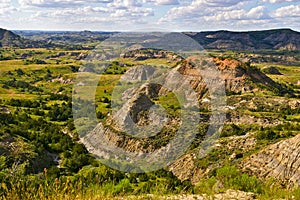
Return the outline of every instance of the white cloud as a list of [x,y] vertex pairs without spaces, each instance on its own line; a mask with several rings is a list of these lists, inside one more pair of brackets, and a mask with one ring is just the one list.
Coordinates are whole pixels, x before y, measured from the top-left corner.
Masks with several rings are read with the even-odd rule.
[[2,0],[4,1],[0,1],[0,9],[5,8],[10,6],[11,2],[10,0]]
[[[106,6],[101,6],[95,7],[91,6],[77,7],[61,7],[44,9],[43,7],[40,11],[30,16],[26,21],[33,21],[37,24],[47,20],[51,19],[51,24],[58,24],[62,27],[62,24],[66,24],[66,28],[70,25],[76,26],[81,28],[86,27],[85,29],[89,29],[88,25],[96,26],[100,29],[98,26],[101,25],[101,27],[108,27],[112,25],[119,28],[121,25],[128,28],[134,24],[140,24],[146,22],[145,17],[153,16],[155,11],[151,8],[145,8],[140,6],[137,2],[129,1],[115,1],[113,5],[109,4]],[[123,25],[126,24],[127,26]]]
[[298,5],[291,5],[279,8],[275,10],[271,13],[271,16],[275,18],[285,18],[289,17],[287,18],[294,17],[300,17],[300,4]]
[[211,6],[222,7],[233,6],[244,1],[239,0],[199,0],[201,1],[196,1],[194,2],[199,2],[201,4]]
[[114,0],[113,2],[108,4],[109,7],[112,7],[120,9],[124,9],[130,7],[140,7],[142,6],[142,2],[138,0]]
[[154,3],[156,5],[178,5],[179,3],[179,1],[177,0],[143,0],[144,3]]
[[12,7],[12,3],[11,0],[4,0],[0,1],[0,15],[6,16],[4,15],[9,15],[17,11],[17,7],[16,9],[13,5]]
[[124,30],[154,26],[158,28],[166,28],[172,30],[194,30],[229,29],[233,30],[240,29],[262,29],[282,27],[289,27],[299,30],[300,24],[300,5],[293,5],[300,0],[203,0],[0,0],[0,26],[6,27],[11,26],[13,30],[17,28],[32,29],[54,29],[57,27],[60,29],[90,29],[112,29]]
[[73,0],[19,0],[19,4],[24,7],[32,6],[33,7],[70,7],[74,6],[85,5],[91,3],[110,3],[112,0]]
[[262,2],[267,2],[275,4],[276,3],[292,2],[300,2],[300,0],[262,0]]
[[206,21],[211,21],[209,22],[215,23],[223,21],[223,22],[227,22],[231,20],[256,20],[265,19],[269,18],[266,12],[266,8],[263,6],[260,6],[253,8],[249,11],[247,11],[243,9],[226,11],[220,11],[215,14],[213,14],[209,16],[203,16],[202,19]]
[[189,5],[177,7],[170,9],[166,15],[159,20],[159,23],[164,22],[168,22],[176,20],[186,20],[197,19],[200,17],[205,16],[210,17],[210,16],[218,14],[218,12],[225,11],[229,11],[238,10],[242,8],[244,4],[250,1],[246,0],[247,1],[234,0],[193,0]]
[[209,21],[213,23],[217,22],[218,21],[225,21],[238,19],[242,19],[244,18],[246,13],[245,12],[244,10],[234,10],[230,11],[225,11],[219,12],[213,15],[207,16],[203,16],[202,19],[206,20],[204,21]]
[[248,29],[252,27],[256,27],[255,30],[259,27],[266,28],[270,25],[274,25],[267,6],[249,1],[231,0],[227,0],[223,1],[219,0],[194,0],[189,5],[181,6],[174,8],[170,9],[169,12],[158,21],[158,24],[164,26],[170,24],[179,27],[176,29],[182,29],[186,30],[193,29],[203,29],[205,26],[207,30],[212,29],[229,29],[233,30]]
[[102,7],[93,7],[87,6],[89,7],[83,7],[75,9],[68,8],[70,9],[57,10],[48,13],[48,16],[58,17],[65,16],[78,16],[91,14],[102,13],[107,13],[111,12],[106,8]]
[[10,4],[11,2],[11,0],[2,0],[1,2],[0,0],[0,4]]
[[259,7],[255,7],[250,10],[246,15],[247,18],[254,19],[264,19],[269,17],[267,11],[266,7],[264,6],[257,6]]
[[154,14],[153,10],[150,8],[145,8],[147,9],[135,7],[130,9],[124,10],[117,10],[113,13],[110,16],[114,18],[129,17],[142,17],[153,16]]
[[151,16],[155,15],[153,9],[149,8],[145,8],[135,7],[124,9],[116,9],[104,7],[94,7],[88,6],[86,7],[82,7],[74,9],[70,8],[50,10],[46,11],[42,11],[38,12],[31,17],[54,17],[59,18],[64,17],[68,20],[72,20],[71,16],[75,16],[78,18],[83,18],[89,16],[94,16],[98,14],[105,14],[109,13],[110,18],[106,16],[106,21],[108,22],[112,17],[114,21],[115,20],[119,17],[134,17]]

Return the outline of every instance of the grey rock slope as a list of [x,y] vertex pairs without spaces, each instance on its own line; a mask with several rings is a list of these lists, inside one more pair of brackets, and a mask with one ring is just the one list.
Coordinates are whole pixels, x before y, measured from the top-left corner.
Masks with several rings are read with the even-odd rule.
[[246,159],[242,164],[243,169],[247,172],[255,175],[262,178],[274,178],[290,186],[296,185],[299,186],[300,182],[300,134],[294,137],[286,140],[283,140],[275,144],[269,146],[258,153]]

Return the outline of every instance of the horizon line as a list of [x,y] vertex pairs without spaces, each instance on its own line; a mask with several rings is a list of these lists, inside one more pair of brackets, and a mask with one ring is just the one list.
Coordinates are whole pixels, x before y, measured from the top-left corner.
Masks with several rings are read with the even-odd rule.
[[[239,30],[221,29],[201,30],[171,30],[173,31],[167,30],[159,30],[147,31],[150,32],[176,32],[187,33],[192,32],[190,33],[201,32],[217,32],[221,31],[236,32],[253,32],[262,31],[281,30],[289,30],[297,32],[300,32],[300,29],[299,31],[288,27],[280,27],[280,28],[260,29]],[[86,29],[82,30],[71,30],[65,29],[61,30],[57,29],[11,29],[1,28],[0,26],[0,29],[5,29],[11,31],[22,31],[35,32],[33,31],[40,32],[96,32],[111,33],[130,32],[142,32],[144,31],[130,30],[90,30]]]

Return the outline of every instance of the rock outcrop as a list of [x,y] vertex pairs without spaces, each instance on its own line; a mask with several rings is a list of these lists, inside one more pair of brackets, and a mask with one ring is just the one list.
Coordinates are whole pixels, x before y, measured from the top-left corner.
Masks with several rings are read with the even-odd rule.
[[286,140],[283,140],[264,149],[260,152],[246,159],[242,164],[242,168],[247,172],[255,175],[262,178],[272,178],[276,179],[280,181],[284,184],[291,186],[295,185],[296,186],[300,186],[300,134],[294,137]]
[[[198,157],[199,152],[193,150],[193,153],[186,154],[181,157],[169,166],[168,169],[170,171],[177,177],[182,181],[189,180],[194,184],[196,184],[210,172],[218,167],[222,166],[222,163],[216,163],[204,168],[196,164],[199,159],[199,155]],[[223,149],[227,152],[228,156],[227,155],[228,160],[242,158],[244,154],[254,149],[256,145],[257,141],[253,134],[250,133],[242,136],[233,136],[226,138],[221,138],[217,141],[213,147],[215,149]]]
[[[196,98],[192,102],[195,104],[204,104],[202,100],[208,97],[209,101],[213,101],[211,90],[216,91],[224,84],[223,89],[228,91],[237,92],[248,92],[258,90],[257,84],[263,84],[266,88],[281,87],[264,74],[248,65],[236,60],[231,59],[207,58],[190,57],[171,69],[171,73],[163,67],[141,66],[132,67],[124,74],[115,88],[114,91],[119,98],[115,103],[112,99],[113,112],[93,130],[82,139],[82,141],[90,152],[101,157],[109,158],[109,152],[114,151],[116,147],[134,153],[141,154],[153,152],[167,144],[176,132],[180,121],[176,116],[169,116],[159,115],[164,112],[159,110],[159,106],[155,104],[155,100],[171,91],[175,92],[184,91],[182,94],[187,98],[194,96],[186,88],[192,89],[196,94]],[[195,184],[209,172],[214,169],[221,166],[220,163],[205,169],[196,165],[198,152],[194,154],[190,152],[177,160],[169,166],[169,170],[173,172],[180,180],[190,180]],[[243,152],[253,148],[256,144],[256,139],[247,135],[234,138],[229,138],[230,141],[221,143],[222,147],[230,151],[226,159],[228,160],[243,157]],[[261,118],[257,119],[245,115],[241,117],[239,113],[231,112],[228,123],[233,123],[238,124],[242,121],[259,125],[263,124],[280,123],[275,120]],[[106,144],[97,143],[97,141],[106,139]],[[254,110],[257,107],[254,100],[251,105]],[[241,155],[234,154],[236,149],[239,149]],[[202,122],[208,122],[209,119],[202,119]],[[187,107],[192,107],[196,105],[187,105]],[[98,146],[105,147],[99,150]],[[242,107],[242,101],[238,101]],[[159,112],[151,112],[155,110]],[[161,130],[169,130],[164,132]],[[246,148],[239,148],[241,146]]]
[[[261,89],[259,89],[258,85],[264,85],[266,89],[270,90],[274,90],[274,88],[284,93],[291,93],[275,82],[259,70],[254,68],[249,65],[237,60],[233,59],[207,58],[199,61],[190,60],[186,60],[182,63],[176,67],[181,74],[186,75],[193,77],[191,84],[197,92],[201,91],[201,93],[207,89],[206,85],[216,85],[217,82],[210,83],[212,79],[213,81],[219,75],[221,79],[225,84],[225,89],[230,92],[240,93],[251,92],[256,92]],[[218,75],[214,74],[210,77],[208,73],[214,68],[221,73]]]
[[123,58],[133,58],[137,61],[139,61],[149,59],[166,59],[170,61],[171,62],[177,62],[182,60],[183,59],[179,56],[173,53],[171,53],[167,51],[159,51],[146,49],[144,50],[137,50],[125,53],[120,56]]

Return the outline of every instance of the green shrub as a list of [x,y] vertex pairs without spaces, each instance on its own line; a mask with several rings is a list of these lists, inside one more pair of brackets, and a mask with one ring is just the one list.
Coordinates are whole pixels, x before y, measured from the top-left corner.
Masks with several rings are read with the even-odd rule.
[[114,186],[112,194],[115,195],[122,193],[123,194],[127,194],[132,192],[133,190],[132,186],[129,180],[129,179],[126,178],[122,180],[115,186]]
[[241,190],[241,191],[259,193],[259,194],[263,192],[263,183],[255,177],[253,176],[249,176],[248,174],[244,174],[240,172],[233,166],[225,166],[216,170],[215,175],[206,180],[202,180],[198,185],[197,187],[197,191],[203,192],[207,193],[204,191],[207,190],[209,191],[213,190],[212,193],[214,192],[218,192],[224,190],[230,189]]
[[281,136],[278,133],[271,130],[266,130],[262,131],[258,131],[256,135],[257,139],[262,140],[273,140],[278,138]]
[[236,135],[238,136],[243,135],[246,133],[246,132],[247,131],[242,128],[234,124],[228,124],[224,125],[224,126],[222,130],[222,132],[220,136],[221,137],[226,137]]

